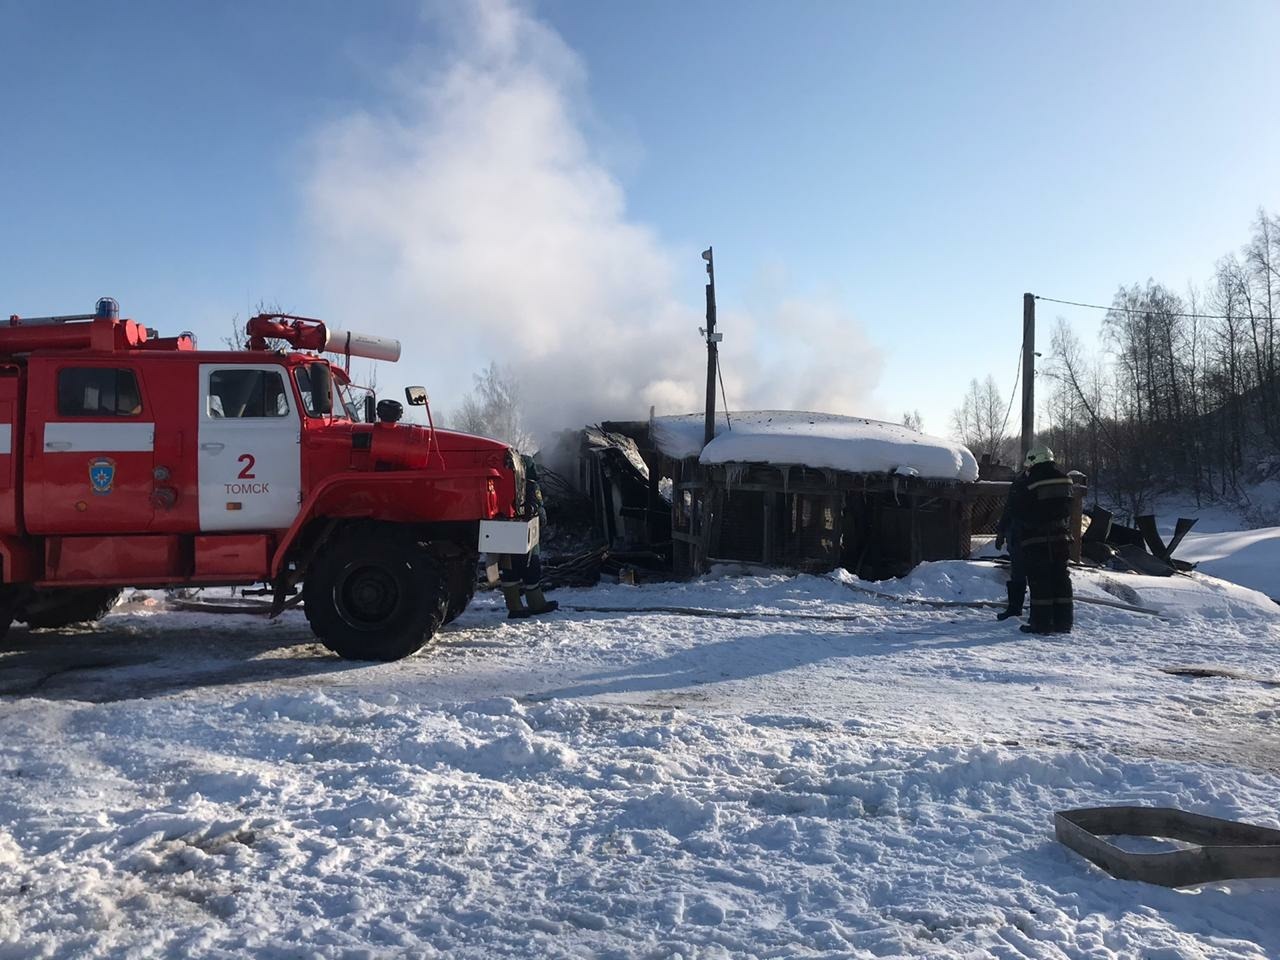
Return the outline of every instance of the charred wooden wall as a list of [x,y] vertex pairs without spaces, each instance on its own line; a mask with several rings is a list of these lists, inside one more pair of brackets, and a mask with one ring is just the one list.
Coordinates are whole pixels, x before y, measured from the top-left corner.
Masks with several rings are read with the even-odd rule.
[[665,456],[650,444],[645,423],[608,423],[601,426],[634,439],[650,473],[644,514],[650,522],[648,536],[654,542],[667,537],[666,502],[656,495],[661,478],[672,479],[668,547],[674,574],[682,577],[699,575],[713,563],[726,561],[822,571],[842,566],[866,578],[879,579],[902,575],[922,561],[968,558],[973,535],[993,535],[1007,496],[1008,482],[937,481],[902,475],[858,474],[809,467],[754,464],[702,465],[696,458],[678,459]]
[[924,481],[918,478],[859,475],[811,468],[737,464],[704,466],[693,460],[668,460],[659,466],[675,479],[672,530],[677,574],[694,575],[716,562],[731,561],[821,571],[843,566],[870,578],[900,575],[922,560],[963,558],[969,555],[969,484]]

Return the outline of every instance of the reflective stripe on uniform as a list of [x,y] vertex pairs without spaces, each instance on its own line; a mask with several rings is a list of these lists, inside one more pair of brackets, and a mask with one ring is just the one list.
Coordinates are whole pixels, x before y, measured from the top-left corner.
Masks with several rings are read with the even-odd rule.
[[1036,491],[1036,497],[1038,501],[1051,501],[1064,500],[1071,497],[1071,491],[1058,488],[1051,488]]
[[1071,487],[1072,481],[1068,478],[1054,478],[1031,484],[1028,489],[1034,493],[1037,500],[1065,499],[1071,496]]
[[1020,546],[1023,548],[1031,546],[1055,543],[1071,542],[1072,538],[1071,533],[1064,531],[1056,534],[1030,538],[1025,538],[1020,541]]

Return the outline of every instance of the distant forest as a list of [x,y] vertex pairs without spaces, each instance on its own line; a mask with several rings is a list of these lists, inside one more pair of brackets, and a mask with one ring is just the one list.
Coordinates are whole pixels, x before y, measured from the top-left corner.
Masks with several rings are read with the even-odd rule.
[[[1037,380],[1039,439],[1051,445],[1061,462],[1088,475],[1097,500],[1135,516],[1146,511],[1155,497],[1176,491],[1200,501],[1246,501],[1249,487],[1280,476],[1280,378],[1277,336],[1280,308],[1280,217],[1261,210],[1254,221],[1247,244],[1219,260],[1207,285],[1180,294],[1157,280],[1118,289],[1104,318],[1102,341],[1095,347],[1085,347],[1062,316],[1054,321]],[[1009,401],[989,375],[984,382],[974,380],[954,416],[953,431],[978,454],[994,452],[1007,463],[1016,455],[1018,403],[1009,418]],[[1039,342],[1044,342],[1046,302],[1038,305]]]

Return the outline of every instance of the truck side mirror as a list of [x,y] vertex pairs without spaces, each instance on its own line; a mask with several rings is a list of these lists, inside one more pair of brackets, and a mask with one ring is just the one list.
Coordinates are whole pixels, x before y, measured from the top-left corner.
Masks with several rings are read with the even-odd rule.
[[375,422],[376,416],[376,400],[374,394],[370,393],[365,393],[364,398],[363,423],[371,423]]
[[428,401],[427,391],[421,386],[410,386],[405,388],[405,395],[407,404],[411,406],[425,406]]

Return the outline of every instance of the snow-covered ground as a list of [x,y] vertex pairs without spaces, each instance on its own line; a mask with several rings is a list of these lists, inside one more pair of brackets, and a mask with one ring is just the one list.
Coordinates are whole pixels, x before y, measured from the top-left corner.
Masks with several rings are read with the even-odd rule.
[[[930,563],[906,580],[869,585],[846,577],[723,576],[689,584],[560,591],[561,614],[510,624],[494,597],[483,597],[423,655],[388,666],[338,662],[314,644],[297,612],[276,621],[125,606],[92,630],[11,634],[0,652],[0,957],[60,956],[475,957],[1250,957],[1280,957],[1280,881],[1231,882],[1179,892],[1111,879],[1052,840],[1053,810],[1104,803],[1163,804],[1275,826],[1280,785],[1280,608],[1251,591],[1205,577],[1149,578],[1079,573],[1078,628],[1070,637],[1029,637],[967,603],[998,598],[1004,574],[992,564]],[[1219,671],[1198,679],[1164,671],[1185,666]]]

